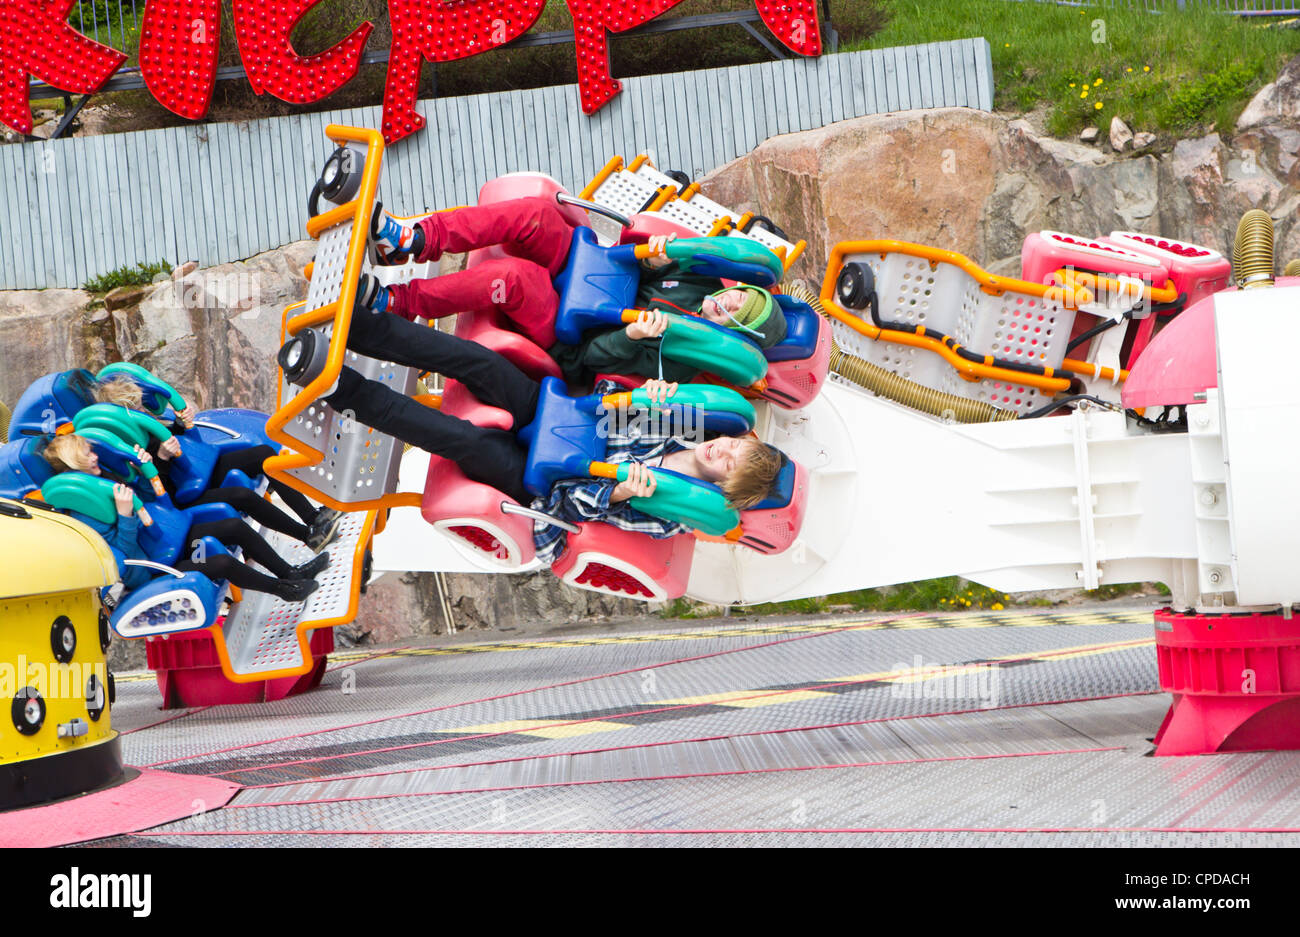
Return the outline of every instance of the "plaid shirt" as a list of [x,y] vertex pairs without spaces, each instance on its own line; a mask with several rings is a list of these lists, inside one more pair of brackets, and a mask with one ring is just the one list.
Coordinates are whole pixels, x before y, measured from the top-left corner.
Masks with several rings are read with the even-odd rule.
[[[657,518],[632,508],[626,501],[611,505],[610,499],[617,483],[612,479],[581,478],[557,481],[546,498],[534,499],[531,508],[573,523],[603,521],[622,529],[645,534],[657,539],[667,538],[690,530],[685,525]],[[607,440],[606,462],[613,463],[636,461],[644,462],[684,449],[683,445],[672,436],[655,433],[643,423],[633,420],[625,426],[612,425]],[[548,565],[554,562],[566,546],[567,534],[563,529],[535,520],[534,537],[537,557]],[[602,395],[624,389],[615,382],[606,380],[596,385],[593,392]],[[619,433],[615,429],[625,429],[627,433]]]

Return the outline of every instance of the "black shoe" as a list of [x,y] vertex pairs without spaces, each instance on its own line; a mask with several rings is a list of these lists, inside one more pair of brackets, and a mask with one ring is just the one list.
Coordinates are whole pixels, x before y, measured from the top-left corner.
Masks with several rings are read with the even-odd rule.
[[342,512],[322,508],[311,525],[309,537],[304,542],[314,553],[318,553],[338,538],[341,524],[346,515]]
[[275,594],[284,601],[295,604],[305,602],[307,598],[319,588],[319,583],[314,579],[297,579],[293,580],[281,580]]
[[306,563],[293,567],[287,579],[294,580],[311,579],[328,567],[330,563],[330,555],[326,553],[321,553]]
[[354,315],[361,313],[374,313],[374,303],[382,288],[377,278],[367,274],[362,274],[358,281],[353,310]]

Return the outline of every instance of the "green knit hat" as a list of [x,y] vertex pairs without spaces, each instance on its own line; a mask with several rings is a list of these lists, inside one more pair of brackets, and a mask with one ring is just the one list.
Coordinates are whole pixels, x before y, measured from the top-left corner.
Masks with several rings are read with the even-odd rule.
[[715,297],[732,289],[744,289],[747,295],[739,309],[732,315],[727,327],[752,334],[765,332],[763,328],[771,316],[775,304],[771,294],[766,290],[753,286],[743,285],[720,291],[712,295]]

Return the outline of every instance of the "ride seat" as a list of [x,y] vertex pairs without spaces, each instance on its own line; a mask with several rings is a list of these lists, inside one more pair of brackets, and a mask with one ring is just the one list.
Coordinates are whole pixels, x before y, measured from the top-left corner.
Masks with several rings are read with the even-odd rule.
[[752,508],[741,513],[741,536],[738,542],[758,552],[771,555],[783,552],[791,546],[799,535],[805,515],[809,489],[809,475],[806,468],[788,457],[777,478],[772,496]]
[[769,364],[766,389],[762,395],[785,409],[800,409],[815,398],[827,381],[832,340],[832,331],[829,321],[806,304],[779,293],[775,298],[781,306],[787,325],[787,335],[783,341],[765,351]]
[[560,376],[561,372],[559,366],[545,351],[508,325],[506,317],[494,311],[485,313],[467,312],[458,315],[454,334],[461,338],[475,342],[500,354],[531,378],[538,381],[549,376]]
[[[519,507],[515,500],[488,485],[469,479],[453,461],[431,454],[421,508],[425,520],[490,563],[508,569],[516,569],[532,561],[535,555],[532,519],[503,510],[503,505]],[[444,388],[441,408],[443,412],[486,428],[509,430],[514,420],[506,411],[481,403],[460,382],[448,380]]]
[[80,409],[95,403],[92,391],[95,380],[93,373],[85,369],[74,369],[45,375],[33,382],[21,395],[12,412],[9,433],[11,439],[25,433],[52,433],[59,424],[69,421]]
[[594,230],[588,227],[575,228],[565,269],[553,280],[560,300],[555,324],[557,340],[570,345],[580,344],[584,330],[597,326],[619,324],[623,310],[633,306],[640,281],[640,266],[631,244],[607,249],[598,244]]
[[23,436],[14,439],[0,447],[0,496],[17,500],[40,488],[43,483],[54,474],[53,469],[41,454],[48,440],[49,436]]

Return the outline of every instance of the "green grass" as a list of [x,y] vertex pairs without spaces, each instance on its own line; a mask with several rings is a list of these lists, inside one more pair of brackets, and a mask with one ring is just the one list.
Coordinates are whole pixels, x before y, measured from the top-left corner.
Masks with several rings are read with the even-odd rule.
[[158,274],[169,274],[173,268],[167,262],[150,263],[142,262],[132,267],[122,267],[91,279],[82,286],[84,290],[94,293],[104,293],[121,286],[150,284]]
[[1161,15],[1110,7],[1081,8],[1011,0],[949,0],[940,8],[917,0],[883,0],[890,22],[868,39],[845,43],[844,49],[874,48],[983,36],[991,43],[996,109],[1024,113],[1044,104],[1049,107],[1048,130],[1057,136],[1071,136],[1090,124],[1105,131],[1116,114],[1135,130],[1184,135],[1214,128],[1228,132],[1253,93],[1272,79],[1289,58],[1300,53],[1300,31],[1265,22],[1232,17],[1199,7],[1178,12],[1172,2]]
[[[739,613],[749,615],[813,615],[848,607],[856,611],[901,611],[1002,609],[1014,601],[1006,594],[952,576],[876,589],[864,589],[821,597],[737,607]],[[662,612],[663,617],[685,619],[703,617],[696,606],[688,600],[679,599],[669,603]]]

